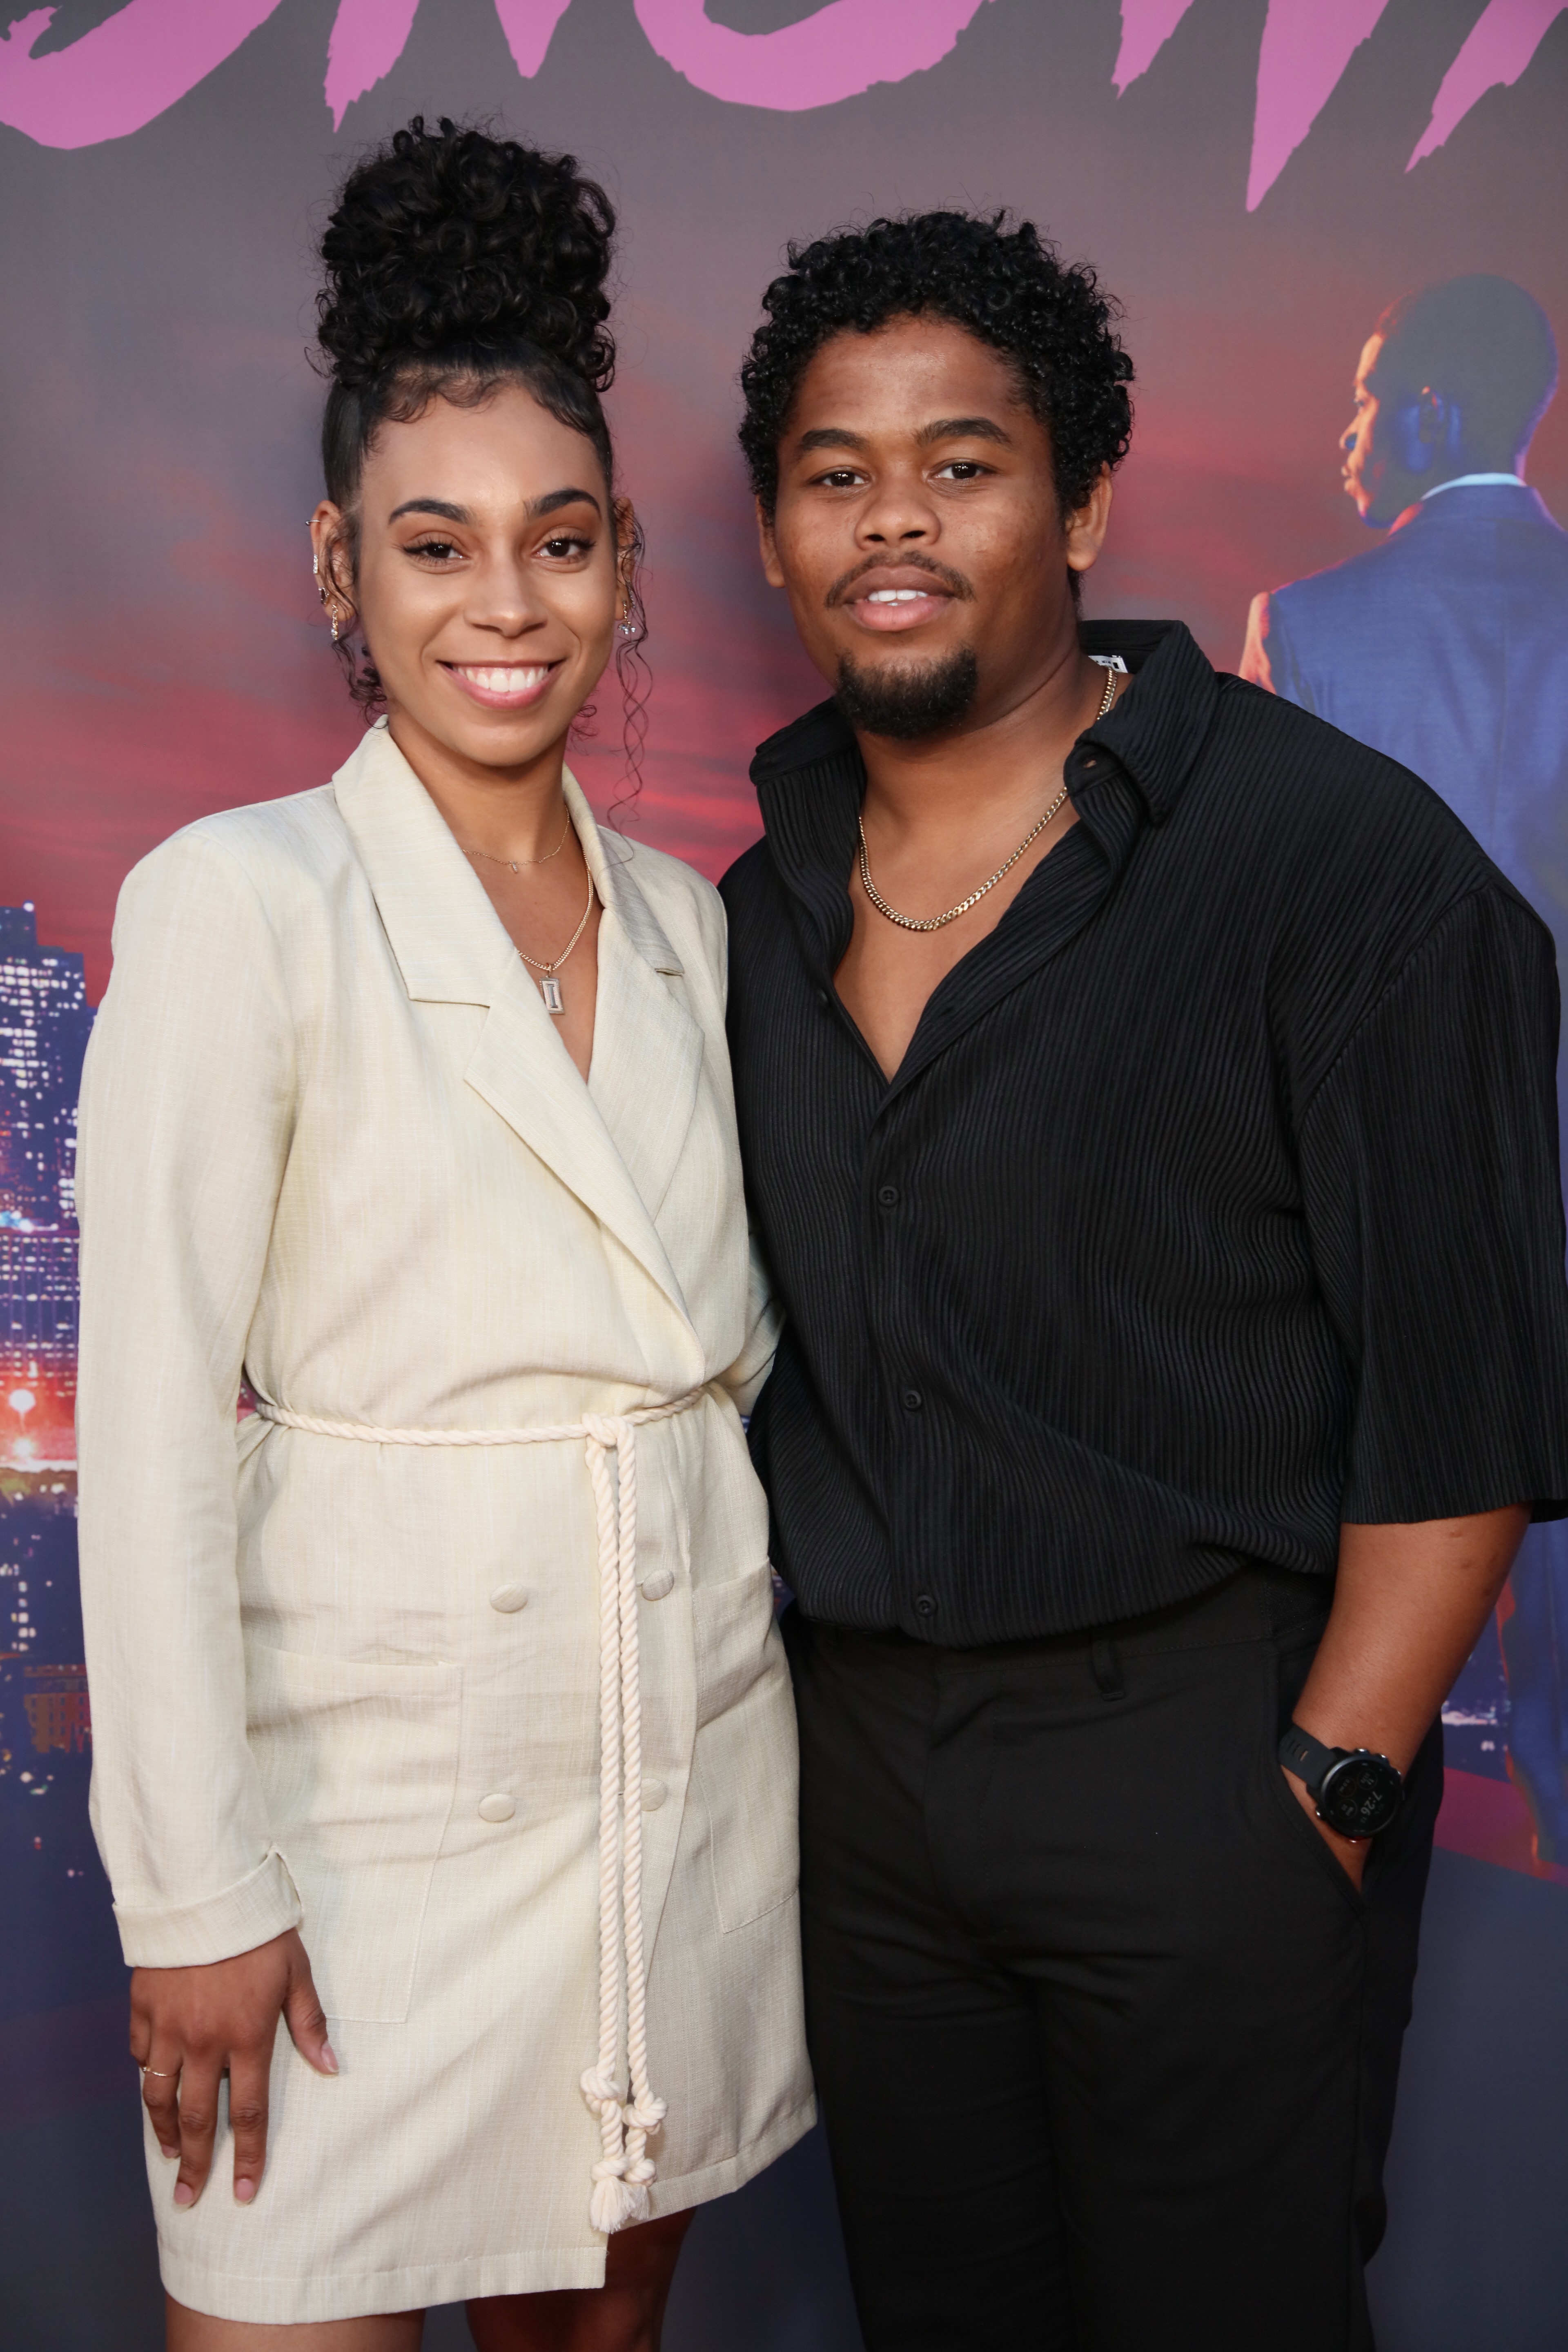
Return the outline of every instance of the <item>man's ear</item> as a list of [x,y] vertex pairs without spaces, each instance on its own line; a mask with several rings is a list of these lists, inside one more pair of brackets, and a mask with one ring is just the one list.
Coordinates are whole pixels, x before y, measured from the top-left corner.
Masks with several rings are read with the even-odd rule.
[[778,556],[773,519],[759,496],[755,502],[760,553],[764,575],[769,584],[776,588],[783,588],[785,584],[784,574]]
[[1068,515],[1065,521],[1066,558],[1068,567],[1076,572],[1087,572],[1098,559],[1107,535],[1113,495],[1110,467],[1103,466],[1100,470],[1083,505]]
[[1415,432],[1423,449],[1455,449],[1460,437],[1460,414],[1450,400],[1433,391],[1430,383],[1423,383],[1415,415]]

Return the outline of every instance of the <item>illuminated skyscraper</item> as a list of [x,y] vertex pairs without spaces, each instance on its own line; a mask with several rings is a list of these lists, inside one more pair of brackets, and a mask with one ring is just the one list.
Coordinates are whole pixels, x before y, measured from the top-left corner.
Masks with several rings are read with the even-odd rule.
[[0,1454],[17,1464],[60,1452],[59,1430],[68,1430],[75,1387],[78,1315],[78,1237],[75,1214],[77,1102],[90,1019],[81,956],[37,941],[34,907],[0,908]]
[[42,1226],[75,1225],[74,1186],[78,1097],[90,1019],[81,956],[37,941],[34,907],[0,908],[0,1213]]

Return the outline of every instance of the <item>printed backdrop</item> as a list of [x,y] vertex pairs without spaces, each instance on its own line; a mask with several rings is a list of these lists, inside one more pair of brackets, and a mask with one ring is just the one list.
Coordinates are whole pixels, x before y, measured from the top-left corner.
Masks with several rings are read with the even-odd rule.
[[[121,879],[145,849],[204,811],[316,785],[355,739],[312,589],[304,521],[318,494],[311,245],[328,193],[350,156],[415,111],[479,117],[577,153],[624,209],[616,420],[625,479],[647,526],[654,697],[641,803],[623,820],[716,877],[758,829],[745,768],[755,741],[821,693],[759,571],[735,437],[737,364],[785,241],[883,209],[1009,205],[1030,215],[1120,296],[1137,373],[1138,427],[1089,612],[1183,616],[1216,663],[1237,665],[1251,596],[1373,545],[1341,488],[1338,446],[1357,354],[1383,305],[1406,288],[1475,269],[1514,278],[1568,333],[1568,6],[1552,0],[65,0],[54,9],[0,0],[0,154],[5,557],[0,578],[0,2150],[6,2178],[0,2333],[32,2352],[161,2340],[117,1945],[85,1815],[91,1732],[74,1574],[74,1095]],[[1528,1811],[1509,1776],[1508,1687],[1489,1633],[1449,1704],[1451,1779],[1392,2175],[1394,2221],[1373,2278],[1384,2352],[1553,2352],[1568,2336],[1558,2189],[1568,2157],[1568,1870],[1534,1858]],[[696,2230],[669,2321],[671,2347],[856,2346],[820,2152],[810,2144]],[[577,767],[602,810],[624,790],[618,712],[609,691]],[[1568,398],[1539,430],[1528,474],[1554,513],[1568,516]],[[459,2318],[442,2315],[429,2343],[465,2342]]]

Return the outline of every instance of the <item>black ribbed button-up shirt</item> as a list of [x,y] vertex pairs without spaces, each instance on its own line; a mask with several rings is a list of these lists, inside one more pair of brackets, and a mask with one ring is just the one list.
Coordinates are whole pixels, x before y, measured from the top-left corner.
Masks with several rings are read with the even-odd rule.
[[1553,1087],[1558,1003],[1550,935],[1442,803],[1409,773],[1293,707],[1213,669],[1179,624],[1100,623],[1085,629],[1088,650],[1123,653],[1135,683],[1071,752],[1066,774],[1079,820],[1030,876],[997,925],[936,988],[890,1083],[837,1000],[863,768],[852,736],[829,703],[769,740],[752,766],[767,834],[725,877],[731,949],[731,1034],[750,1202],[789,1320],[752,1425],[755,1454],[772,1499],[775,1562],[812,1617],[965,1645],[1109,1622],[1199,1592],[1249,1559],[1331,1573],[1341,1521],[1417,1521],[1531,1500],[1542,1517],[1568,1512],[1568,1316]]

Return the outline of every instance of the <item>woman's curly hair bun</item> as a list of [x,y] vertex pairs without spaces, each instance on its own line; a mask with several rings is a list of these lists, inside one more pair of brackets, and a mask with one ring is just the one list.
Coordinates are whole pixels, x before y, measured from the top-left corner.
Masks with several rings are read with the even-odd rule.
[[369,387],[397,368],[457,350],[481,353],[525,341],[541,349],[600,392],[610,383],[616,364],[606,291],[616,216],[603,189],[580,173],[574,157],[549,154],[443,118],[433,131],[417,116],[347,177],[321,242],[327,281],[319,297],[319,340],[336,383],[348,393]]

